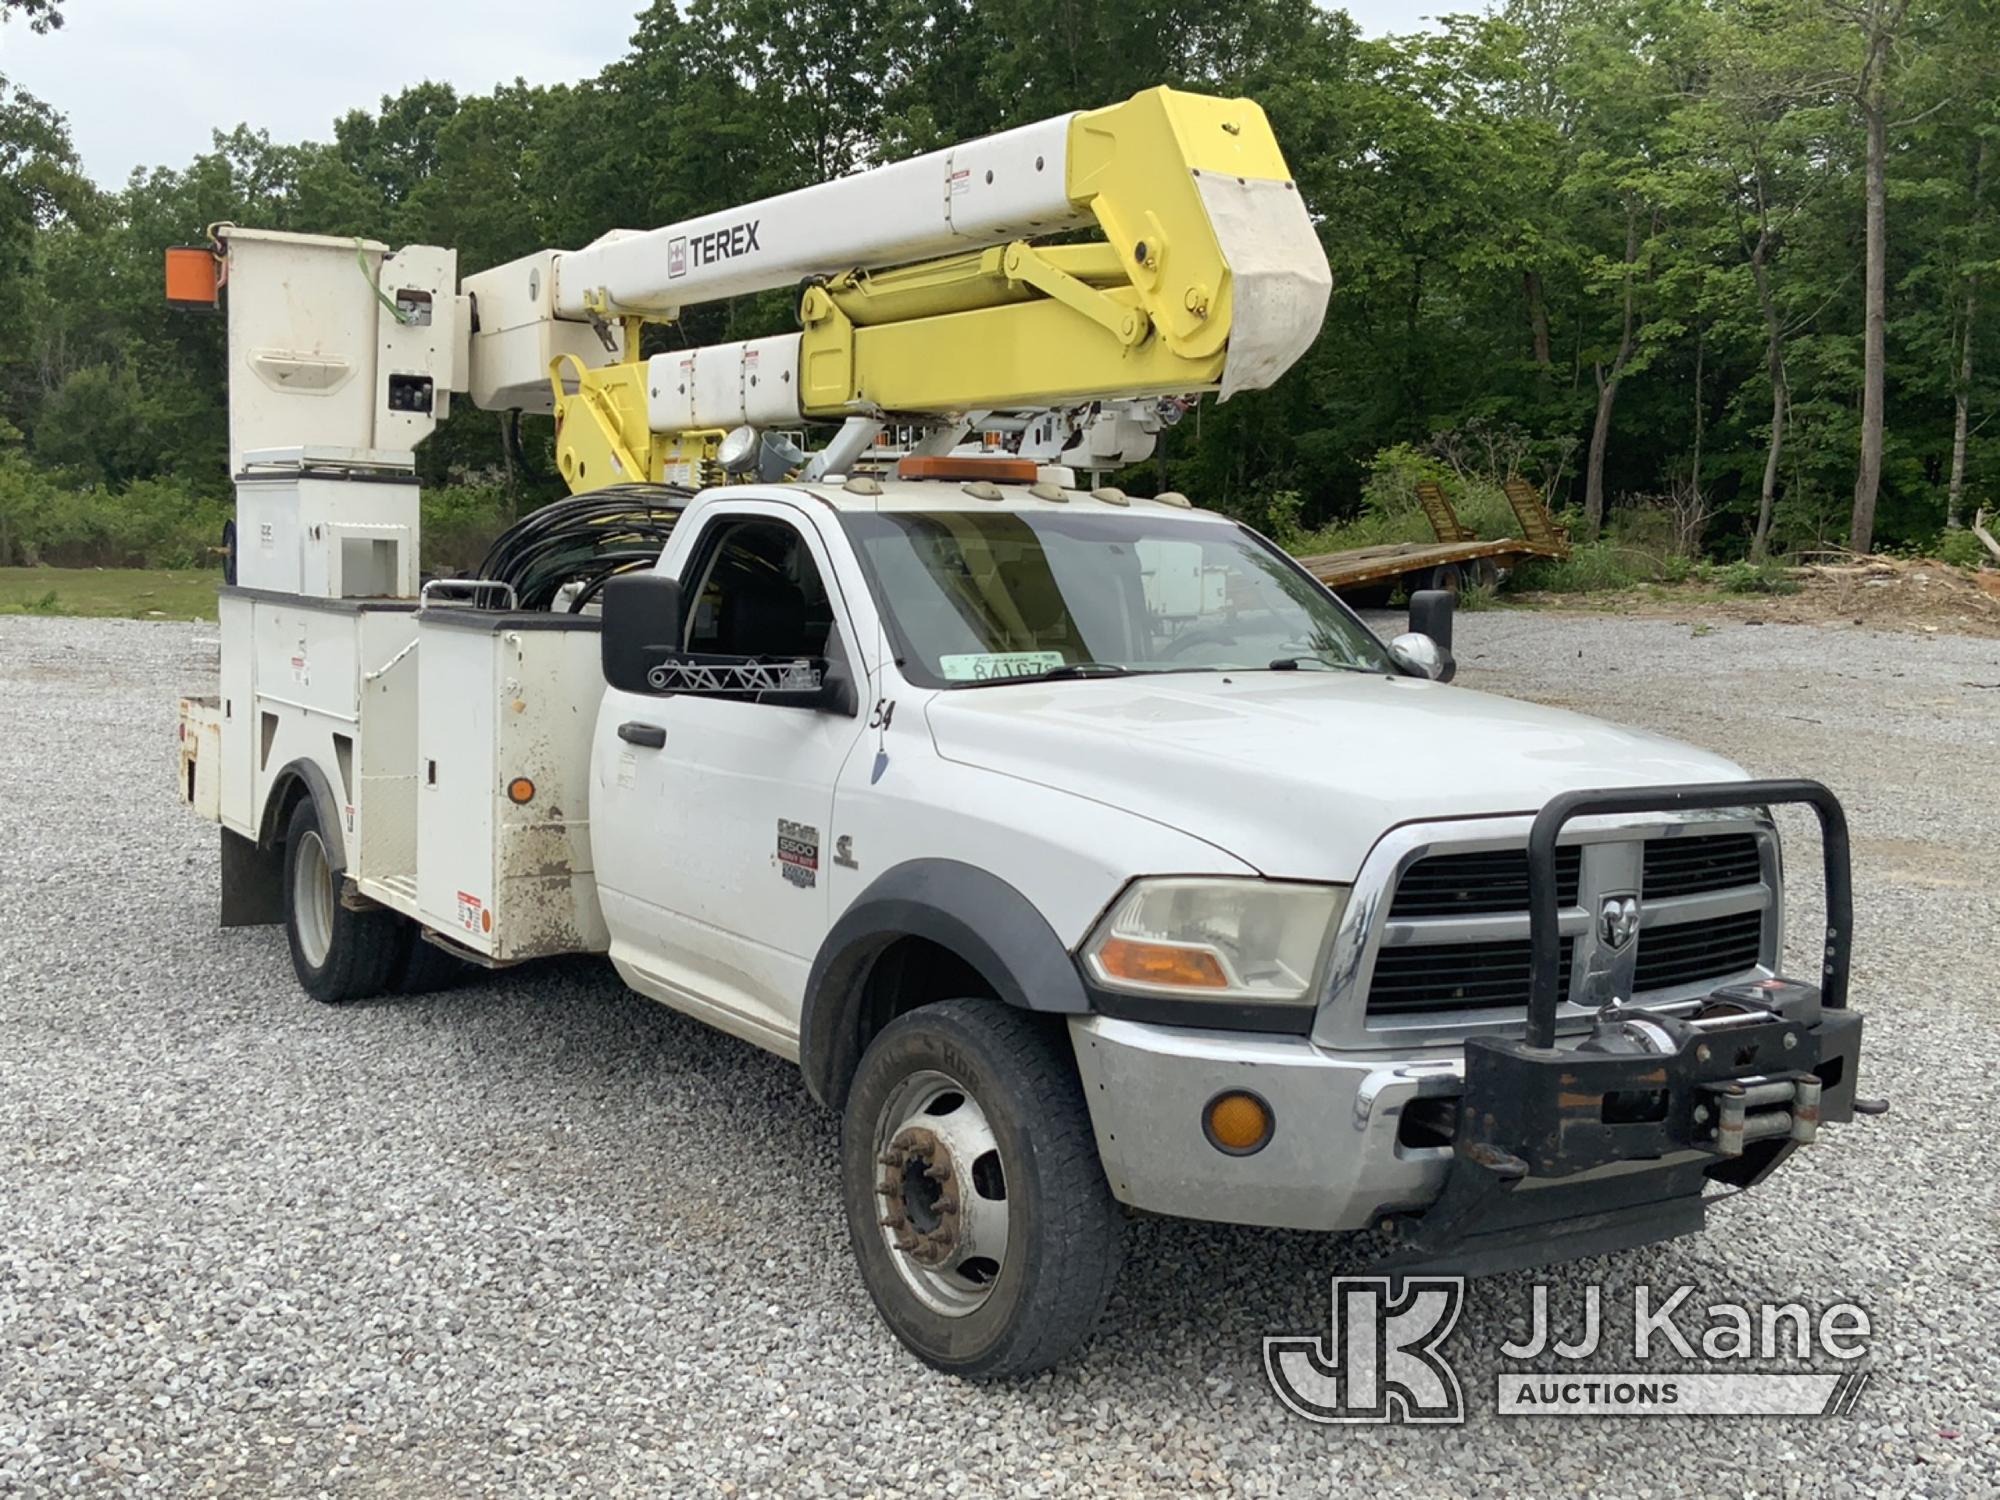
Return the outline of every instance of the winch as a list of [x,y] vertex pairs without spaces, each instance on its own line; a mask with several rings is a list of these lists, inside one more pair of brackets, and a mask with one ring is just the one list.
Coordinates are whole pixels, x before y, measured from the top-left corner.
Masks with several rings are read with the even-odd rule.
[[[1577,1052],[1611,1056],[1675,1056],[1692,1046],[1697,1061],[1705,1062],[1731,1047],[1733,1035],[1787,1020],[1808,1027],[1819,1025],[1822,1008],[1818,988],[1780,977],[1718,990],[1692,1016],[1680,1017],[1612,1004],[1597,1012],[1591,1033],[1577,1046]],[[1695,1141],[1721,1156],[1741,1156],[1747,1142],[1785,1138],[1804,1145],[1815,1138],[1820,1119],[1821,1080],[1809,1071],[1766,1071],[1697,1084],[1697,1091],[1709,1097],[1695,1103],[1689,1115]],[[1662,1118],[1666,1091],[1641,1089],[1606,1093],[1601,1112],[1606,1123],[1633,1123]],[[1796,1033],[1786,1031],[1782,1047],[1797,1051]]]

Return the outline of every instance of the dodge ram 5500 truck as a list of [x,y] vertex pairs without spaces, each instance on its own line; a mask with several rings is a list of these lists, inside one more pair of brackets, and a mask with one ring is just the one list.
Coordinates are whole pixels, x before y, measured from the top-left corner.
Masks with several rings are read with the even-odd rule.
[[[181,794],[222,826],[222,922],[283,923],[302,987],[324,1002],[429,986],[450,968],[602,952],[632,989],[797,1062],[812,1097],[839,1113],[844,1206],[862,1278],[895,1335],[936,1368],[986,1378],[1045,1368],[1084,1339],[1113,1287],[1128,1212],[1385,1236],[1396,1266],[1485,1270],[1613,1251],[1700,1229],[1707,1185],[1750,1186],[1854,1107],[1861,1022],[1846,1000],[1851,895],[1840,805],[1816,783],[1754,781],[1725,759],[1663,738],[1452,686],[1450,596],[1417,595],[1409,632],[1385,643],[1283,552],[1232,519],[1078,477],[1141,459],[1191,395],[1268,384],[1305,346],[1325,304],[1324,259],[1254,105],[1159,92],[683,226],[530,257],[457,282],[451,252],[222,227],[176,283],[188,301],[227,285],[237,506],[216,694],[182,704]],[[558,465],[578,494],[524,517],[468,578],[419,583],[414,447],[461,389],[483,404],[554,412]],[[817,262],[793,337],[640,358],[639,324],[704,298],[793,281]],[[1814,983],[1781,976],[1785,885],[1772,806],[1807,803],[1822,826],[1828,934]],[[987,245],[1094,216],[1114,247]],[[865,218],[891,270],[836,274]],[[785,423],[843,423],[813,456]]]
[[[1640,1243],[1700,1226],[1704,1183],[1755,1181],[1853,1098],[1859,1019],[1809,987],[1776,980],[1784,906],[1771,790],[1716,756],[1654,736],[1438,682],[1445,652],[1422,635],[1385,645],[1285,555],[1233,521],[1156,502],[1004,485],[977,499],[952,482],[849,483],[709,490],[686,506],[655,571],[613,578],[600,617],[444,606],[317,608],[240,589],[224,596],[224,632],[297,644],[229,696],[228,717],[306,687],[340,706],[278,725],[245,783],[255,840],[282,860],[283,910],[301,983],[327,1000],[374,992],[411,956],[407,877],[365,873],[374,846],[415,834],[415,917],[454,950],[496,960],[561,949],[603,949],[632,988],[799,1062],[813,1096],[842,1113],[843,1191],[858,1261],[889,1325],[933,1364],[973,1374],[1030,1370],[1068,1350],[1106,1300],[1118,1261],[1121,1209],[1334,1231],[1394,1224],[1463,1264],[1515,1265]],[[1541,1037],[1526,1043],[1537,894],[1555,954]],[[1572,806],[1535,884],[1528,842],[1546,808]],[[371,643],[359,657],[321,648],[327,628]]]

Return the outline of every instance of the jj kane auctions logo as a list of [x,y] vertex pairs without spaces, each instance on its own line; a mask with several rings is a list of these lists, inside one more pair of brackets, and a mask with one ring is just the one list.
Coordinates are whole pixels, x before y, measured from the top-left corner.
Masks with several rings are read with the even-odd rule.
[[[1807,1369],[1769,1369],[1772,1362],[1802,1367],[1823,1357],[1849,1364],[1863,1356],[1873,1327],[1866,1311],[1854,1303],[1834,1303],[1815,1311],[1800,1303],[1698,1305],[1694,1287],[1682,1286],[1663,1296],[1644,1284],[1633,1290],[1627,1340],[1609,1342],[1601,1288],[1588,1285],[1575,1325],[1558,1330],[1551,1315],[1547,1285],[1533,1287],[1528,1338],[1499,1345],[1505,1361],[1555,1361],[1553,1367],[1504,1370],[1496,1377],[1496,1410],[1503,1415],[1840,1415],[1853,1411],[1870,1377],[1864,1368],[1824,1374]],[[1459,1423],[1467,1409],[1460,1379],[1442,1347],[1460,1322],[1465,1281],[1458,1277],[1335,1277],[1331,1286],[1331,1319],[1327,1334],[1267,1337],[1263,1361],[1273,1390],[1290,1411],[1317,1423]],[[1605,1352],[1629,1349],[1635,1368],[1606,1371],[1571,1367]],[[1707,1362],[1706,1369],[1655,1369],[1654,1361]],[[1752,1360],[1766,1366],[1755,1371],[1730,1368]]]

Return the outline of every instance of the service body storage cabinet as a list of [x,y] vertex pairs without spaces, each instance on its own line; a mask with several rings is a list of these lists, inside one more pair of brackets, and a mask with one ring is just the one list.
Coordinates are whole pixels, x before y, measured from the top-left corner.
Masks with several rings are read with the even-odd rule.
[[441,605],[418,615],[417,891],[420,920],[481,955],[502,962],[577,951],[604,951],[609,941],[592,876],[588,818],[591,745],[603,688],[596,618],[543,613],[505,613]]

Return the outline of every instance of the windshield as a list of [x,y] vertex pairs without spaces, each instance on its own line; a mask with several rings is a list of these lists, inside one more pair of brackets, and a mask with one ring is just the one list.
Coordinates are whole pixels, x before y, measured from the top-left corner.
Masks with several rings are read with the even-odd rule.
[[1377,641],[1298,565],[1243,527],[1225,522],[1139,513],[1115,516],[1012,511],[856,512],[843,515],[905,674],[923,686],[952,687],[1035,678],[1140,672],[1252,670],[1388,670],[1387,658]]

